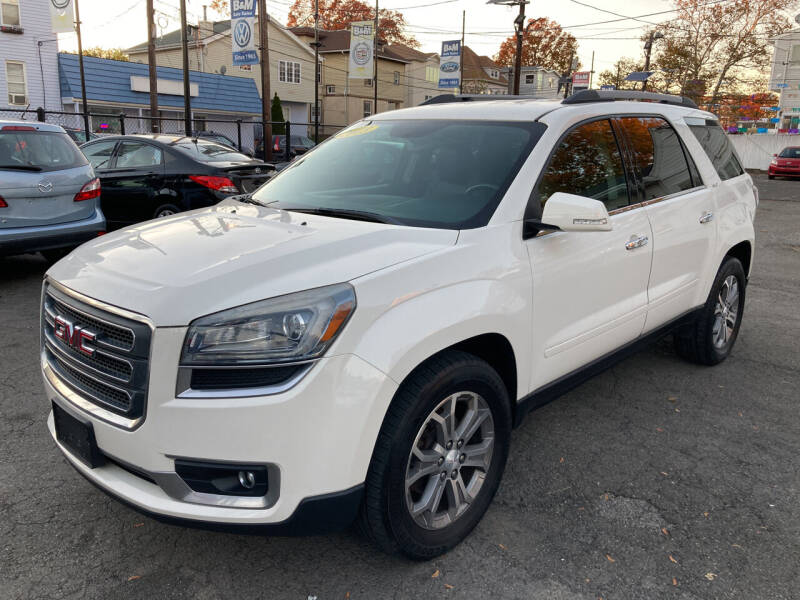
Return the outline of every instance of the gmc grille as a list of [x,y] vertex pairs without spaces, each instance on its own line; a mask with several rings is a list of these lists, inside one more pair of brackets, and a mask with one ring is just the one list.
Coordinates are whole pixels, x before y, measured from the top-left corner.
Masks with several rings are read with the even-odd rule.
[[[61,381],[84,399],[106,410],[130,419],[139,419],[145,412],[149,367],[148,361],[152,332],[148,325],[93,306],[64,293],[54,286],[46,285],[43,297],[42,316],[42,332],[43,352],[49,366]],[[84,330],[91,333],[90,351],[64,339],[66,335],[57,335],[56,319],[62,323],[67,321],[71,332]]]

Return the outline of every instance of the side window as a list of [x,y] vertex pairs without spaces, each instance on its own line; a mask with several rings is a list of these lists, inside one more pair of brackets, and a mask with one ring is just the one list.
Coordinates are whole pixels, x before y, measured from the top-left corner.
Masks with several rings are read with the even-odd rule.
[[122,142],[117,153],[117,159],[115,168],[147,167],[161,165],[162,153],[160,149],[154,146],[137,142]]
[[564,137],[553,155],[539,184],[538,197],[542,207],[551,195],[557,192],[571,193],[603,201],[609,211],[626,206],[628,202],[628,193],[622,157],[609,120],[601,120],[584,124],[575,128]]
[[94,169],[110,168],[111,164],[111,159],[114,148],[117,141],[106,141],[104,142],[98,142],[81,148],[83,153]]
[[645,201],[674,194],[694,187],[686,157],[678,135],[665,119],[654,117],[625,117],[617,119],[629,142],[635,168],[643,186]]
[[685,120],[690,129],[701,145],[708,156],[721,179],[726,180],[743,174],[744,172],[736,156],[731,143],[718,123],[714,120],[691,117],[687,117]]

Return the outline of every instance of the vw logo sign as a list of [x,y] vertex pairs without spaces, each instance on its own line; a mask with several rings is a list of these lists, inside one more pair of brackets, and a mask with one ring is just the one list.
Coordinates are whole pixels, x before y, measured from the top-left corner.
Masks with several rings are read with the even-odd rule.
[[42,181],[37,186],[40,192],[45,193],[51,192],[53,190],[53,186],[52,182],[48,181]]
[[69,5],[70,1],[71,0],[51,0],[52,5],[58,10],[63,10]]
[[234,31],[234,38],[237,46],[244,47],[249,44],[251,37],[251,31],[250,26],[247,21],[241,20],[236,23]]

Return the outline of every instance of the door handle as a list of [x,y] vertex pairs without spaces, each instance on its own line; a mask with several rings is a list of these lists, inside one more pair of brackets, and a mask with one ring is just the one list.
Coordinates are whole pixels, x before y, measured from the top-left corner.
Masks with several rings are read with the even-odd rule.
[[647,245],[649,240],[648,236],[638,235],[633,235],[630,239],[625,245],[626,250],[632,250]]
[[708,223],[712,221],[714,216],[712,212],[708,211],[707,211],[702,214],[702,215],[699,220],[699,223],[703,224]]

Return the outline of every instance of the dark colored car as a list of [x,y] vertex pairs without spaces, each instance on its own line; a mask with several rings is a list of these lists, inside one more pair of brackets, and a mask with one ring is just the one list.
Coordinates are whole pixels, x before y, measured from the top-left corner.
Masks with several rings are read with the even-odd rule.
[[[68,136],[79,145],[87,142],[85,130],[84,129],[68,128],[65,127],[64,129]],[[97,134],[90,132],[88,141],[90,141],[101,138]]]
[[[238,145],[234,140],[223,134],[211,131],[196,131],[193,136],[200,138],[211,140],[238,150]],[[253,150],[247,146],[243,145],[240,152],[249,156],[253,156]]]
[[768,168],[768,178],[773,180],[775,176],[789,176],[800,177],[800,147],[785,147],[779,154],[775,154]]
[[[303,154],[315,146],[315,142],[306,136],[298,135],[291,135],[291,141],[290,154],[293,157]],[[272,147],[273,159],[277,161],[285,159],[285,153],[286,135],[274,135]],[[263,151],[262,140],[256,140],[256,156],[260,156]]]
[[227,146],[205,139],[171,135],[146,135],[108,136],[85,144],[80,148],[93,167],[102,184],[101,205],[110,229],[188,210],[210,206],[231,195],[253,192],[268,179],[275,167],[244,155]]

